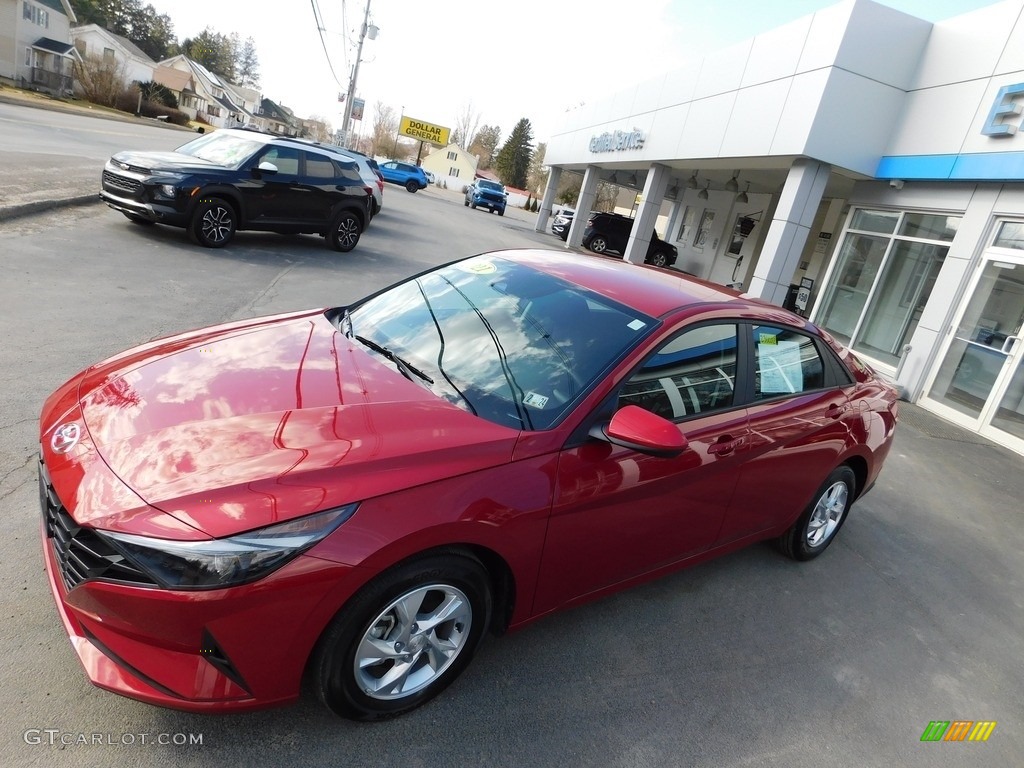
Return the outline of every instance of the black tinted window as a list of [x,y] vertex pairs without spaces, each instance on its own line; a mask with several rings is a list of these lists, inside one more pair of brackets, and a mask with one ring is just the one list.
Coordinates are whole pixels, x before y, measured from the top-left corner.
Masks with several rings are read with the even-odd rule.
[[261,162],[265,161],[273,164],[277,167],[279,174],[290,175],[297,175],[299,167],[299,150],[287,147],[272,147],[261,157]]
[[674,420],[731,407],[735,400],[735,384],[737,365],[737,326],[733,324],[713,324],[685,330],[663,345],[624,385],[620,397],[620,406],[630,404],[637,405],[665,418]]
[[309,153],[306,153],[306,176],[316,178],[333,178],[335,175],[335,169],[331,160],[325,157]]

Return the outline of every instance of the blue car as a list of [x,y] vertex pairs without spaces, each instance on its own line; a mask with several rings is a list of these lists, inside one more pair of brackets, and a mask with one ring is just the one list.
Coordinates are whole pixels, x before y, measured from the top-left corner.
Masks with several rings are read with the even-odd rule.
[[405,187],[408,192],[413,193],[428,186],[428,181],[423,169],[417,166],[397,161],[391,161],[379,165],[380,172],[386,182],[398,184]]
[[500,216],[504,215],[507,202],[507,193],[502,183],[484,179],[477,179],[465,190],[464,204],[475,209],[479,207],[487,208],[491,212],[497,212]]

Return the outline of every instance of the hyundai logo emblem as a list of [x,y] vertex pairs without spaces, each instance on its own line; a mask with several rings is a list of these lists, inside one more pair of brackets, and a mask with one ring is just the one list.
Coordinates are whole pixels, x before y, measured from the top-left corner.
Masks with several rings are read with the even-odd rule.
[[68,423],[62,425],[56,429],[51,439],[51,448],[55,454],[65,454],[72,450],[78,443],[80,436],[80,428],[78,424],[74,423]]

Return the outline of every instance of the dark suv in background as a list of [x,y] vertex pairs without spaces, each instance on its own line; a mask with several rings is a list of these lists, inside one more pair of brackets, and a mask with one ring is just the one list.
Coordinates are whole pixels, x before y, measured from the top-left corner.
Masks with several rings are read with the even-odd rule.
[[[610,252],[615,252],[620,255],[624,253],[635,220],[615,213],[593,212],[588,220],[582,241],[584,247],[596,253],[603,254]],[[644,263],[661,267],[672,266],[677,260],[677,248],[659,238],[656,231],[652,230],[652,237]]]
[[214,249],[228,244],[237,230],[260,230],[291,234],[320,234],[334,250],[348,252],[355,247],[372,214],[372,189],[362,177],[356,162],[316,143],[248,130],[221,129],[184,144],[173,152],[120,152],[108,161],[102,174],[100,199],[135,223],[145,225],[158,223],[185,228],[195,243]]

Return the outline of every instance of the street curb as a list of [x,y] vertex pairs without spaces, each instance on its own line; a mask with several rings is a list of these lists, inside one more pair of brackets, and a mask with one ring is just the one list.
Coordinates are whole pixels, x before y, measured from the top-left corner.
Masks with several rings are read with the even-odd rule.
[[0,222],[6,221],[33,214],[61,208],[97,204],[101,202],[97,192],[92,194],[60,199],[39,201],[5,207],[0,207]]

